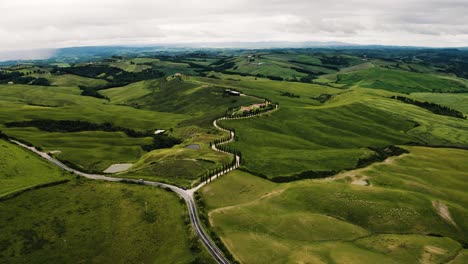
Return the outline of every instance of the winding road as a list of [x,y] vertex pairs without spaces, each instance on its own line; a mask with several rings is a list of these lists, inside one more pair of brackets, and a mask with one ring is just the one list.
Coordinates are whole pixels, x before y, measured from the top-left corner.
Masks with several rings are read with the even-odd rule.
[[269,111],[246,117],[230,118],[224,116],[213,121],[213,126],[219,130],[231,133],[228,139],[222,142],[212,145],[212,149],[219,152],[228,153],[234,155],[236,160],[233,166],[230,167],[225,170],[214,175],[207,181],[202,182],[194,188],[186,190],[173,185],[158,182],[143,180],[145,181],[124,178],[114,177],[98,174],[90,174],[71,168],[60,161],[54,158],[47,153],[38,150],[34,147],[28,146],[18,141],[10,139],[10,141],[20,146],[33,152],[64,170],[68,171],[83,177],[94,180],[100,180],[114,182],[129,182],[170,189],[184,199],[187,205],[191,223],[196,233],[201,241],[217,263],[224,264],[229,264],[229,261],[225,257],[222,252],[210,238],[202,226],[197,211],[194,198],[194,193],[209,182],[224,174],[236,169],[240,166],[240,158],[238,155],[218,149],[218,146],[234,141],[235,137],[235,133],[219,126],[217,121],[232,119],[244,119],[267,114],[277,110],[280,106],[276,105],[275,108]]

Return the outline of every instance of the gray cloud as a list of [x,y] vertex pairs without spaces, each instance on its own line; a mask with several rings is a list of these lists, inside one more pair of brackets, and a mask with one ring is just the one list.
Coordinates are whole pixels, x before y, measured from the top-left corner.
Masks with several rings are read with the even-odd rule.
[[362,44],[417,45],[434,46],[468,46],[468,0],[395,0],[391,1],[361,0],[229,0],[218,1],[208,0],[175,0],[169,1],[153,0],[16,0],[0,2],[0,33],[2,37],[0,44],[0,50],[4,51],[20,49],[47,48],[82,45],[127,44],[152,44],[186,42],[261,41],[341,41]]

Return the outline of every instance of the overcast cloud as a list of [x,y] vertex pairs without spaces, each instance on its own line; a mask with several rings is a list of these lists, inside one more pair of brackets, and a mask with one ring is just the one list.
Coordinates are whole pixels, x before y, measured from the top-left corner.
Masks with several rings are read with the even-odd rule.
[[315,0],[114,0],[0,0],[0,51],[92,45],[150,44],[203,42],[310,41],[339,41],[360,44],[409,45],[416,46],[468,46],[468,0]]

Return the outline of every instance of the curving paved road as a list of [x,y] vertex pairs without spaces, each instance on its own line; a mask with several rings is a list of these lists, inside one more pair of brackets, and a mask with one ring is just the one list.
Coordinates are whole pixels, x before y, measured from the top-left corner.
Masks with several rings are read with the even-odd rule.
[[123,181],[164,188],[169,189],[176,193],[185,200],[188,208],[190,220],[195,231],[201,241],[212,256],[219,264],[229,264],[229,262],[224,256],[222,252],[210,238],[202,226],[199,219],[194,199],[194,193],[209,182],[224,174],[236,169],[240,166],[240,156],[219,149],[216,147],[234,141],[235,137],[235,133],[219,126],[217,122],[221,120],[234,119],[244,119],[256,116],[267,114],[277,110],[279,108],[277,104],[275,109],[262,113],[248,117],[230,118],[222,117],[213,121],[213,126],[219,130],[226,132],[230,132],[230,137],[226,140],[217,144],[212,144],[212,149],[219,152],[228,153],[234,155],[236,160],[235,165],[211,177],[210,180],[201,183],[192,189],[186,190],[173,185],[151,181],[143,181],[132,179],[114,177],[98,174],[90,174],[71,168],[44,152],[40,151],[33,147],[28,146],[18,141],[9,139],[10,141],[20,146],[33,152],[59,167],[65,170],[86,178],[94,180],[101,180],[113,182]]
[[[42,152],[33,147],[28,146],[15,140],[9,140],[12,142],[37,154],[48,161],[65,170],[86,178],[96,180],[101,180],[115,182],[124,181],[130,182],[170,189],[176,193],[185,200],[188,207],[190,219],[193,227],[200,239],[209,252],[218,263],[223,264],[229,264],[229,261],[224,256],[217,246],[211,240],[200,223],[193,197],[194,190],[184,190],[176,186],[168,184],[150,181],[141,181],[133,179],[120,178],[97,174],[90,174],[76,170],[71,168],[44,152]],[[197,185],[196,189],[200,188]]]

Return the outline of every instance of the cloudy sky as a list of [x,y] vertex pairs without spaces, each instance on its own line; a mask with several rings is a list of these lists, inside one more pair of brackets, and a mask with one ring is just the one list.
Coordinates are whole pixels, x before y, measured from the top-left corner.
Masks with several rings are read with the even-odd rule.
[[360,44],[414,45],[423,46],[468,46],[468,0],[285,0],[93,0],[16,0],[12,1],[0,0],[0,52],[13,50],[95,45],[148,44],[206,42],[307,41],[339,41]]

